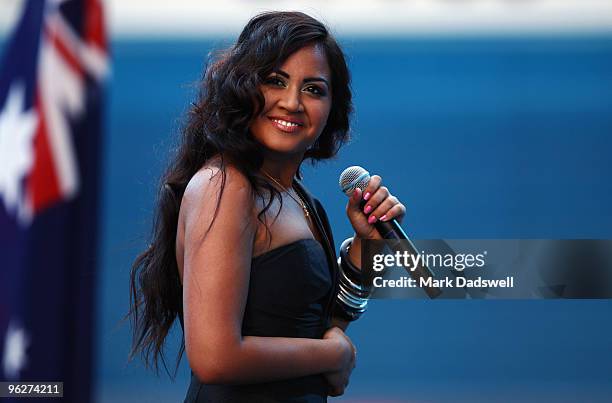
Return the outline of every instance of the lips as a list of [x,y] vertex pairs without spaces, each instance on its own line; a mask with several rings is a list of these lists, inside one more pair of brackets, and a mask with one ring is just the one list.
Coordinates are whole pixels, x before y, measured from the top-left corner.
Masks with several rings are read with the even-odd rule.
[[282,131],[288,133],[292,133],[297,131],[301,129],[304,124],[301,120],[295,118],[287,117],[279,117],[273,116],[268,118],[271,122],[273,126]]

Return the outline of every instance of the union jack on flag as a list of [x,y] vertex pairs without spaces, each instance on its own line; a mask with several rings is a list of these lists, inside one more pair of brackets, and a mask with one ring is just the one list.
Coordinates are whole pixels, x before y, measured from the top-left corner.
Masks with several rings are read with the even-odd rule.
[[24,3],[22,15],[11,38],[7,41],[0,71],[0,373],[0,380],[23,381],[63,381],[66,401],[90,401],[93,336],[93,324],[100,165],[102,137],[103,82],[109,71],[103,8],[100,0],[29,0]]

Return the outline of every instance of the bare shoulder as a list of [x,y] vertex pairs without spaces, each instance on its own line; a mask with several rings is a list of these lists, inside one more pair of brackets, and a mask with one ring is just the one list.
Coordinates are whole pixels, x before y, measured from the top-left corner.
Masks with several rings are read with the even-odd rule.
[[232,166],[226,166],[222,169],[218,164],[212,163],[204,166],[194,175],[188,183],[183,196],[183,202],[188,207],[192,207],[195,205],[202,205],[204,201],[215,200],[219,197],[219,193],[223,190],[223,198],[224,202],[238,203],[242,207],[246,207],[253,204],[253,200],[251,186],[245,175],[236,168]]
[[187,225],[191,222],[197,222],[198,226],[210,221],[213,216],[224,221],[223,216],[230,215],[235,219],[250,221],[255,206],[252,187],[245,175],[234,166],[228,165],[221,167],[217,161],[213,160],[205,165],[191,178],[185,190],[181,204],[181,215]]

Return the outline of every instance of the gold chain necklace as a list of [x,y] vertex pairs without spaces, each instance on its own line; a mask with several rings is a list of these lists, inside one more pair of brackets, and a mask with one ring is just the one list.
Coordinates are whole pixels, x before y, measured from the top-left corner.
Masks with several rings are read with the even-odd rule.
[[[274,182],[274,183],[288,194],[302,209],[306,218],[310,219],[310,214],[307,206],[298,193],[291,187],[286,189],[282,184],[269,174],[262,168],[261,171],[265,176]],[[297,198],[293,196],[289,189],[293,190],[296,194]]]

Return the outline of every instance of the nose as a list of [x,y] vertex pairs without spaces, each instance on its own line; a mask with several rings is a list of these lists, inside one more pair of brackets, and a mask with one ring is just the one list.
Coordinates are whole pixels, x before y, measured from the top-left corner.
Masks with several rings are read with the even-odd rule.
[[295,89],[287,88],[283,93],[279,101],[279,106],[283,108],[289,112],[303,112],[303,106],[301,97],[301,93],[299,89]]

